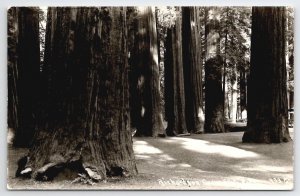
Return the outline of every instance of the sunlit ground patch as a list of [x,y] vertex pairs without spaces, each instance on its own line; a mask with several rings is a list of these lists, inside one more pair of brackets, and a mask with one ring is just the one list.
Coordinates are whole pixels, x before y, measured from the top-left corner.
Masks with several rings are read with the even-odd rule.
[[170,140],[180,141],[182,146],[186,149],[189,150],[201,153],[214,153],[219,154],[226,157],[235,158],[258,158],[259,154],[249,151],[230,146],[222,145],[203,140],[197,139],[187,138],[183,138],[173,137],[175,138],[170,138]]

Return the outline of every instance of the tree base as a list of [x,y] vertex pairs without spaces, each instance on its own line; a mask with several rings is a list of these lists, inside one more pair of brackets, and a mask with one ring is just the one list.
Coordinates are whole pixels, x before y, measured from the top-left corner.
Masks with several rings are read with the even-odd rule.
[[126,177],[137,174],[137,171],[133,155],[133,152],[129,151],[127,146],[123,146],[124,148],[116,148],[119,150],[107,154],[105,149],[114,149],[110,146],[116,146],[112,142],[109,138],[95,139],[84,138],[82,133],[65,134],[63,130],[59,130],[54,133],[47,136],[49,138],[44,138],[45,135],[35,140],[36,144],[30,151],[29,155],[21,158],[18,163],[18,168],[16,172],[16,177],[20,177],[33,178],[40,181],[48,181],[58,177],[65,177],[71,180],[75,178],[78,174],[86,176],[94,182],[104,180],[108,177],[115,176]]
[[279,143],[292,141],[291,136],[290,138],[289,134],[285,134],[282,138],[276,140],[272,140],[267,134],[259,134],[253,131],[245,131],[243,136],[242,141],[244,143],[263,143],[267,144],[274,143]]
[[[73,180],[80,176],[86,176],[86,178],[91,180],[94,182],[98,182],[107,178],[105,177],[112,177],[116,176],[123,177],[127,177],[131,176],[129,172],[124,168],[115,166],[110,169],[106,171],[106,175],[100,175],[95,169],[86,166],[79,160],[71,162],[67,163],[59,162],[54,162],[46,164],[40,168],[35,171],[29,166],[25,164],[19,165],[16,173],[16,177],[27,178],[33,178],[39,181],[51,181],[55,179],[66,180]],[[24,157],[20,159],[21,162],[24,161]],[[27,155],[26,158],[27,160]]]

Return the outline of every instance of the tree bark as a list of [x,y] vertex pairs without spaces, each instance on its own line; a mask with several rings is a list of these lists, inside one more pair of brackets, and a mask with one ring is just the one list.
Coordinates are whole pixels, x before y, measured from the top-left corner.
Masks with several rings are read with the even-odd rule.
[[200,26],[199,12],[199,8],[193,7],[182,7],[182,46],[183,58],[184,78],[185,100],[185,105],[186,107],[185,112],[187,127],[188,131],[194,133],[202,133],[204,124],[203,106],[202,85],[202,57],[201,36],[199,32]]
[[223,103],[224,110],[223,108],[224,113],[224,117],[225,119],[229,117],[228,113],[228,109],[229,110],[227,106],[228,104],[228,97],[226,93],[228,93],[228,89],[227,80],[226,72],[227,62],[227,53],[228,35],[228,25],[229,7],[227,7],[226,10],[226,21],[225,19],[226,25],[225,34],[224,49],[224,53],[223,70],[223,83],[222,85],[223,89],[224,105]]
[[165,58],[165,102],[166,118],[168,122],[166,133],[169,136],[174,136],[180,134],[187,134],[187,131],[185,117],[185,106],[184,85],[184,81],[182,55],[182,43],[181,18],[177,17],[175,26],[169,29],[168,28],[165,46],[166,50],[164,58]]
[[285,24],[286,20],[285,9],[284,7],[253,7],[252,12],[252,26],[251,49],[251,61],[248,94],[248,119],[247,130],[244,134],[243,138],[243,142],[272,143],[286,142],[291,140],[288,130],[287,93],[285,51]]
[[237,100],[238,96],[237,98],[238,91],[237,86],[237,70],[236,65],[234,65],[233,70],[234,74],[233,72],[232,88],[232,95],[231,102],[232,108],[231,113],[230,117],[231,115],[231,121],[234,123],[236,123],[237,117],[237,107],[238,109]]
[[27,147],[31,144],[35,131],[36,118],[37,108],[39,100],[39,96],[38,92],[39,88],[40,67],[39,44],[39,14],[37,8],[31,7],[13,7],[8,10],[8,22],[9,26],[8,35],[8,127],[15,129],[15,137],[13,142],[14,146],[23,147]]
[[34,146],[30,149],[29,160],[23,167],[17,171],[16,175],[30,175],[38,180],[51,180],[59,174],[67,170],[84,174],[95,181],[103,180],[108,176],[123,176],[134,175],[137,171],[133,153],[131,132],[130,128],[128,84],[128,78],[126,12],[126,8],[119,7],[101,8],[48,8],[45,57],[45,69],[48,80],[46,107],[47,115],[44,128],[35,139]]
[[246,111],[247,106],[246,101],[246,78],[247,74],[246,74],[245,70],[241,69],[243,70],[240,70],[240,109],[242,113],[245,109]]
[[205,29],[206,33],[207,47],[206,52],[205,75],[205,132],[210,133],[214,133],[225,132],[224,125],[224,105],[224,98],[222,88],[222,67],[223,63],[220,54],[220,36],[218,31],[219,25],[218,12],[218,8],[211,8],[209,11],[208,21]]
[[151,7],[138,7],[137,11],[135,47],[133,53],[132,67],[135,77],[132,81],[132,85],[135,90],[136,95],[132,95],[136,100],[138,106],[135,116],[141,121],[136,122],[137,136],[151,136],[155,137],[160,136],[164,136],[165,132],[162,119],[162,113],[160,103],[160,88],[159,73],[157,41],[156,20]]

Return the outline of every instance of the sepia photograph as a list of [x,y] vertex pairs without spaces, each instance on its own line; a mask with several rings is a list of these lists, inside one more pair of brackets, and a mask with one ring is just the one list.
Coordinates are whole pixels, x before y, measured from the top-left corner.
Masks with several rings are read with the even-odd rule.
[[8,190],[293,190],[294,186],[294,8],[289,6],[142,6],[81,7],[77,6],[45,7],[13,7],[7,9],[7,186]]

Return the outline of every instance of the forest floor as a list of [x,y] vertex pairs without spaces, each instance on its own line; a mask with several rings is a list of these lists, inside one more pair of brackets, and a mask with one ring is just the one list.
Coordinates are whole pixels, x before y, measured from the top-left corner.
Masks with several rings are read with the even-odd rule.
[[[169,190],[173,189],[180,190],[192,190],[196,189],[203,190],[270,190],[288,190],[293,189],[293,142],[278,144],[248,144],[240,142],[244,132],[231,132],[219,134],[202,134],[183,137],[151,138],[134,138],[134,148],[137,166],[139,173],[136,177],[108,179],[106,182],[101,182],[93,185],[85,184],[71,184],[72,180],[61,180],[57,179],[52,182],[39,182],[29,179],[23,179],[13,178],[17,167],[17,160],[28,150],[26,149],[8,147],[8,189],[15,189],[89,189],[93,190],[98,189],[104,190],[113,189],[131,189],[138,190],[142,189]],[[293,139],[293,129],[290,129],[291,135]]]

